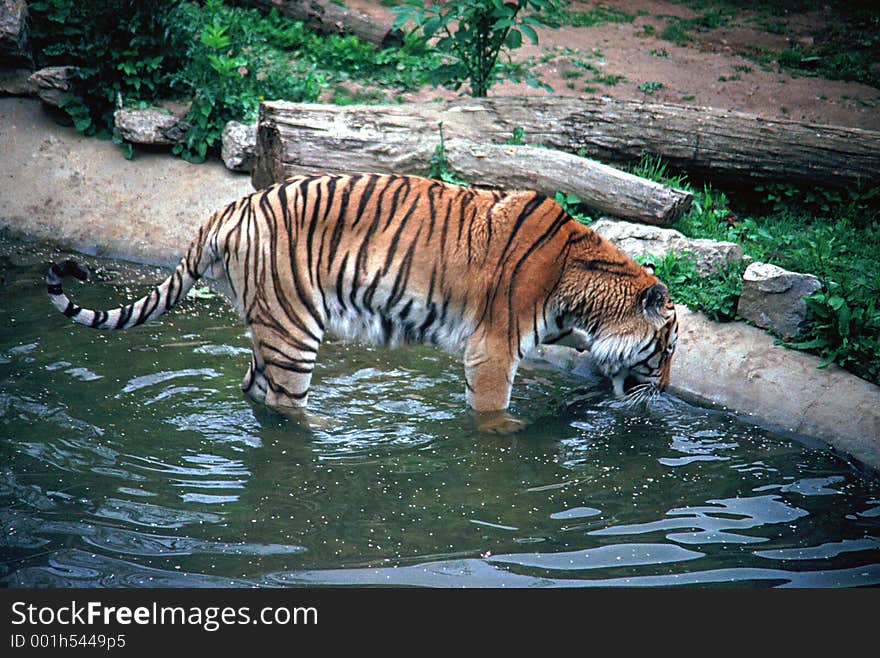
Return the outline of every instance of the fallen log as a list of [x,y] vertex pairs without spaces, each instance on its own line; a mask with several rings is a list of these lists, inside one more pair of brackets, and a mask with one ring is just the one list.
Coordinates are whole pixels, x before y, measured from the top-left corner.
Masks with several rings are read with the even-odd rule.
[[362,40],[380,47],[400,46],[403,42],[403,34],[400,30],[392,29],[392,25],[383,23],[364,13],[333,2],[329,0],[239,0],[244,4],[267,10],[275,8],[283,15],[306,24],[309,28],[324,34],[332,34],[353,35]]
[[446,136],[484,143],[505,143],[517,128],[523,129],[526,143],[569,152],[611,163],[632,163],[646,153],[661,156],[671,167],[724,183],[771,181],[842,187],[861,182],[869,184],[880,183],[880,132],[846,127],[804,123],[718,109],[607,99],[587,99],[552,97],[503,97],[385,106],[346,106],[264,103],[261,121],[283,132],[286,126],[308,125],[312,130],[347,131],[366,126],[381,134],[405,133],[425,140],[435,139],[436,126],[443,121]]
[[[522,145],[477,144],[468,140],[454,138],[444,141],[444,154],[447,167],[461,178],[481,187],[508,189],[533,189],[553,197],[557,190],[572,194],[601,212],[623,218],[658,225],[670,224],[691,206],[692,197],[690,193],[650,181],[598,162],[559,151]],[[436,125],[431,134],[422,136],[404,131],[378,131],[368,124],[350,124],[332,129],[303,120],[278,124],[265,117],[258,124],[257,153],[252,183],[258,189],[297,174],[358,172],[429,174],[431,158],[440,142]]]

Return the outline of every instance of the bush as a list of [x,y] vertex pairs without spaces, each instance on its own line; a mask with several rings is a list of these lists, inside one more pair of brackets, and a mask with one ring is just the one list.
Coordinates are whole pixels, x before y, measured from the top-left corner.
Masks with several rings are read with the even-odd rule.
[[78,2],[74,0],[42,0],[29,2],[30,38],[37,66],[72,65],[76,67],[78,97],[69,99],[63,107],[80,131],[87,134],[112,133],[114,111],[118,105],[135,101],[151,101],[171,93],[173,73],[180,68],[181,62],[178,51],[168,48],[166,36],[168,28],[165,19],[169,11],[180,3],[176,0],[94,0],[90,2]]
[[257,10],[244,10],[227,7],[219,0],[207,0],[202,7],[189,3],[181,3],[169,17],[175,28],[172,47],[186,54],[181,69],[173,75],[174,85],[192,95],[192,106],[186,118],[192,127],[186,132],[186,141],[175,146],[173,151],[192,161],[203,161],[209,149],[218,148],[224,126],[231,120],[250,122],[256,119],[259,103],[267,98],[297,102],[317,100],[320,90],[320,83],[313,66],[295,73],[288,60],[269,44],[258,28],[262,20]]
[[472,97],[485,97],[489,89],[502,77],[550,89],[526,71],[499,66],[498,57],[504,53],[510,61],[509,52],[522,46],[524,36],[534,44],[539,43],[535,28],[544,24],[539,13],[558,10],[558,0],[519,0],[508,2],[501,0],[455,0],[441,4],[430,4],[426,8],[421,0],[408,0],[404,4],[393,9],[397,16],[394,26],[399,29],[411,20],[425,41],[437,37],[435,48],[445,56],[445,62],[433,69],[429,79],[435,86],[442,85],[458,90],[467,80]]
[[96,0],[87,3],[74,0],[46,0],[31,2],[32,40],[41,65],[69,64],[78,67],[78,97],[71,98],[63,107],[78,129],[86,133],[113,134],[113,113],[118,106],[140,106],[171,98],[193,100],[187,119],[191,126],[184,143],[175,147],[175,152],[192,161],[200,161],[218,148],[222,129],[228,120],[253,121],[261,100],[317,101],[322,86],[352,78],[412,89],[421,86],[440,59],[420,41],[410,36],[401,48],[378,49],[351,36],[318,36],[299,22],[290,21],[273,10],[265,17],[256,10],[226,5],[219,0],[197,3],[180,0]]

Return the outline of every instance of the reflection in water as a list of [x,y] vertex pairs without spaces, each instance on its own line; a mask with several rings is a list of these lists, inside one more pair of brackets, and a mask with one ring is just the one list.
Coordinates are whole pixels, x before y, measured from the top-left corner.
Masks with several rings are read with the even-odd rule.
[[[425,347],[390,351],[330,341],[322,347],[312,395],[319,424],[312,430],[246,402],[238,387],[247,364],[248,338],[220,300],[191,303],[160,322],[126,333],[99,333],[70,325],[52,313],[44,297],[41,265],[9,268],[0,313],[0,405],[0,584],[13,587],[379,585],[530,587],[725,585],[836,587],[880,584],[880,484],[838,458],[741,423],[728,414],[696,408],[666,395],[647,409],[630,409],[609,399],[603,383],[577,379],[525,363],[514,391],[514,413],[534,421],[524,432],[511,437],[479,435],[465,409],[460,361]],[[91,293],[96,304],[110,305],[132,292],[106,283]]]
[[789,522],[809,514],[804,510],[792,507],[776,496],[753,496],[749,497],[707,501],[713,506],[699,506],[669,510],[663,520],[631,525],[612,526],[592,531],[593,535],[637,535],[661,531],[684,529],[697,529],[693,532],[676,532],[665,534],[666,538],[684,544],[729,543],[757,543],[768,541],[768,537],[729,532],[733,529],[742,530]]

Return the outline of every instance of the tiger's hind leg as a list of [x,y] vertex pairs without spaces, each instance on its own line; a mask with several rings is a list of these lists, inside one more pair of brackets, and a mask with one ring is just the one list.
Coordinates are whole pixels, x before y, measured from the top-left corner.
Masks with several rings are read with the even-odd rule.
[[267,385],[266,379],[262,371],[256,362],[256,354],[252,352],[250,365],[248,371],[243,380],[241,385],[242,391],[249,395],[255,401],[262,404],[265,404]]
[[302,332],[291,330],[283,334],[278,330],[264,326],[252,326],[253,353],[249,370],[242,383],[242,389],[254,399],[279,412],[300,417],[301,413],[289,413],[303,408],[307,405],[311,379],[321,337],[298,335]]

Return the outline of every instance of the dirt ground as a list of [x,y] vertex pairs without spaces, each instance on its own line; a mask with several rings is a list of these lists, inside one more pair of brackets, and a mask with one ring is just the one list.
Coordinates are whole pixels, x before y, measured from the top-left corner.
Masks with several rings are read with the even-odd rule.
[[[736,110],[776,118],[880,130],[880,89],[860,83],[812,77],[797,76],[773,64],[763,66],[747,55],[766,49],[776,51],[799,45],[810,45],[820,38],[833,16],[829,7],[806,13],[788,13],[771,19],[781,30],[767,31],[767,16],[741,9],[724,27],[688,31],[692,40],[680,46],[659,36],[669,21],[665,16],[692,18],[700,15],[685,5],[668,0],[605,0],[601,2],[571,2],[569,9],[587,11],[599,4],[637,15],[633,22],[607,23],[593,27],[566,27],[538,30],[539,46],[527,43],[514,53],[514,60],[526,63],[558,96],[607,96],[612,98],[688,104]],[[372,0],[346,0],[347,5],[390,23],[394,17],[388,8]],[[504,83],[492,87],[490,95],[540,95],[548,92],[521,84]],[[457,97],[456,92],[428,87],[417,92],[401,94],[410,101]],[[615,84],[593,82],[595,72],[583,67],[593,65],[607,81],[623,75]]]

